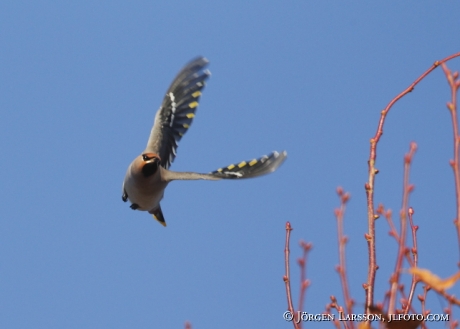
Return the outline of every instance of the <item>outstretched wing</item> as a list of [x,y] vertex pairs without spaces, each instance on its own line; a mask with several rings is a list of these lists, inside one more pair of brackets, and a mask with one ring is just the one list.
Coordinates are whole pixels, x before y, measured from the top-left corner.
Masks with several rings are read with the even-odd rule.
[[287,152],[285,151],[279,153],[275,151],[270,154],[262,157],[258,159],[254,159],[249,161],[243,161],[237,164],[232,164],[226,167],[218,169],[209,174],[215,177],[226,179],[236,179],[251,178],[256,177],[270,173],[276,170],[285,160],[287,156]]
[[181,180],[209,180],[232,179],[237,179],[252,178],[271,173],[277,169],[285,160],[287,156],[287,152],[285,151],[279,153],[275,151],[270,154],[262,157],[258,159],[254,159],[249,161],[243,161],[237,164],[232,164],[224,168],[220,168],[217,170],[207,174],[192,172],[181,172],[165,171],[163,177],[166,181]]
[[178,74],[167,91],[162,104],[155,117],[155,121],[151,132],[145,152],[151,152],[159,155],[161,159],[161,166],[167,169],[175,159],[178,143],[192,123],[198,104],[201,92],[205,85],[205,80],[210,76],[210,72],[204,69],[210,61],[203,57],[198,57],[187,64]]

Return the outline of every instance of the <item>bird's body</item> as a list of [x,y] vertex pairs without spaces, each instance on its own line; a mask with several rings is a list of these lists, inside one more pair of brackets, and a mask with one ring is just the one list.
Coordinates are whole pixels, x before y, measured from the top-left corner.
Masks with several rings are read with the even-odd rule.
[[160,171],[167,170],[158,165],[159,174],[153,174],[147,177],[142,171],[142,164],[143,166],[142,156],[138,156],[129,166],[124,181],[124,190],[129,197],[129,199],[133,204],[137,205],[136,210],[149,211],[157,207],[163,197],[165,189],[168,183],[163,179],[164,175]]
[[281,153],[275,152],[263,157],[230,165],[207,174],[203,174],[192,172],[178,172],[170,171],[169,167],[175,158],[178,143],[191,124],[194,117],[205,81],[210,75],[209,71],[203,69],[209,63],[205,58],[199,57],[185,66],[174,79],[165,96],[162,104],[156,115],[153,127],[146,148],[142,154],[135,158],[128,168],[123,184],[123,201],[130,201],[132,209],[136,210],[147,211],[155,217],[161,224],[166,225],[160,204],[165,189],[169,182],[176,180],[195,180],[200,179],[211,180],[252,178],[275,171],[284,161],[287,155],[285,151]]

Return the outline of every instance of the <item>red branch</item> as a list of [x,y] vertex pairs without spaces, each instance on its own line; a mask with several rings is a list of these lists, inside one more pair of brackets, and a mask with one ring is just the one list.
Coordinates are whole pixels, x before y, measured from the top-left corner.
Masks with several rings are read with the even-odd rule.
[[458,299],[453,295],[448,294],[445,290],[441,290],[443,291],[436,291],[437,293],[441,295],[451,304],[458,306],[460,306],[460,300]]
[[300,294],[299,299],[298,312],[296,312],[293,305],[292,298],[290,283],[290,264],[289,257],[290,251],[289,247],[290,243],[290,231],[293,229],[288,221],[286,224],[286,233],[285,256],[285,274],[283,278],[286,287],[286,291],[288,306],[288,310],[291,316],[291,320],[293,323],[295,329],[302,329],[302,324],[299,318],[299,314],[303,311],[303,305],[305,298],[305,293],[311,282],[306,278],[306,269],[307,257],[309,252],[312,248],[312,244],[301,241],[300,244],[303,250],[303,256],[297,260],[300,267]]
[[[364,234],[368,244],[368,252],[369,256],[368,267],[368,275],[367,282],[363,285],[366,292],[366,300],[365,304],[366,308],[366,313],[370,313],[370,308],[374,301],[374,288],[376,272],[378,267],[376,258],[375,237],[375,220],[377,216],[374,210],[374,190],[375,176],[378,172],[375,166],[377,155],[377,145],[383,133],[383,127],[387,114],[395,103],[404,96],[413,90],[417,84],[437,67],[449,60],[460,56],[460,52],[447,57],[440,61],[436,61],[432,66],[389,103],[381,113],[379,122],[375,136],[370,141],[370,154],[368,162],[368,173],[369,177],[365,187],[367,198],[368,222],[368,233]],[[457,220],[457,227],[459,234],[459,242],[460,240],[460,224]],[[460,206],[458,208],[460,211]]]
[[[335,268],[339,274],[341,282],[343,293],[345,305],[345,311],[348,316],[353,313],[352,309],[354,304],[354,300],[350,296],[348,280],[347,278],[346,263],[345,247],[348,239],[344,234],[343,224],[346,205],[350,197],[349,193],[345,193],[341,187],[337,187],[337,193],[340,198],[341,203],[339,208],[335,210],[335,214],[337,221],[338,238],[339,250],[339,265]],[[354,328],[354,324],[353,321],[348,321],[350,328]]]
[[388,309],[388,313],[391,314],[395,313],[396,305],[397,291],[398,287],[403,263],[407,248],[406,245],[407,217],[409,200],[409,196],[413,189],[413,185],[409,185],[409,180],[410,166],[417,147],[413,141],[410,145],[410,149],[404,158],[404,167],[403,190],[403,195],[402,208],[400,212],[400,231],[398,245],[398,254],[394,272],[391,277],[390,282],[391,282],[389,304]]
[[[412,207],[410,207],[408,212],[409,214],[409,218],[412,234],[413,247],[411,249],[413,260],[411,267],[418,267],[418,249],[417,244],[416,231],[418,230],[418,226],[414,225],[413,221],[413,217],[414,211]],[[405,314],[408,314],[413,298],[414,295],[417,282],[418,282],[415,273],[412,277],[412,279],[411,286],[408,299],[407,304],[404,311]]]
[[325,313],[328,314],[332,314],[332,309],[336,309],[337,312],[339,317],[338,318],[334,318],[333,322],[337,329],[340,329],[343,322],[345,329],[349,329],[348,324],[348,322],[340,320],[338,319],[340,318],[344,318],[344,308],[339,305],[338,305],[336,297],[333,295],[331,295],[330,298],[331,299],[331,303],[327,304]]
[[453,314],[452,309],[453,304],[450,301],[448,305],[448,306],[444,308],[444,312],[449,318],[449,327],[450,329],[454,329],[458,327],[458,320],[453,320],[452,318]]
[[[429,314],[430,312],[430,310],[426,309],[426,300],[428,291],[431,289],[428,285],[424,285],[423,290],[424,291],[423,295],[418,295],[418,298],[421,303],[422,310],[422,314],[425,316]],[[425,329],[426,329],[426,327],[425,322],[422,322],[422,328]]]
[[300,244],[303,250],[303,253],[302,258],[298,258],[298,263],[300,267],[300,293],[299,298],[298,311],[302,311],[304,310],[303,305],[305,298],[306,289],[310,286],[310,282],[306,277],[306,269],[307,257],[309,252],[312,248],[312,244],[310,243],[306,243],[305,241],[301,241]]
[[286,240],[284,254],[285,252],[285,274],[283,278],[285,283],[287,299],[288,307],[288,311],[291,312],[292,320],[295,329],[301,329],[300,321],[295,316],[295,311],[293,306],[292,299],[290,283],[290,266],[289,257],[290,251],[289,247],[290,241],[290,233],[292,229],[290,223],[291,222],[286,222]]
[[[455,180],[456,202],[457,207],[456,216],[454,223],[457,229],[457,232],[459,244],[459,251],[460,249],[460,173],[459,164],[460,142],[460,138],[458,125],[457,104],[457,93],[460,86],[460,80],[458,79],[459,75],[458,72],[452,73],[443,62],[442,64],[442,68],[446,76],[448,82],[451,89],[451,102],[447,102],[447,107],[450,111],[452,120],[453,128],[454,150],[454,158],[450,161],[454,174]],[[460,268],[460,261],[458,265]]]

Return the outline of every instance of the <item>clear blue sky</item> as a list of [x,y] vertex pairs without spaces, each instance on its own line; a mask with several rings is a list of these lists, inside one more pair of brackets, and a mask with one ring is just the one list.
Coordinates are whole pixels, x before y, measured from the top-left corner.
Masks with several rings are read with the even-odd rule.
[[[302,238],[315,244],[307,268],[312,284],[306,295],[305,312],[320,313],[333,293],[342,301],[339,280],[334,268],[338,261],[334,209],[339,203],[334,190],[340,185],[352,194],[344,227],[350,239],[347,250],[351,292],[357,303],[356,312],[362,312],[367,271],[365,182],[370,138],[374,135],[381,109],[435,61],[459,51],[460,3],[455,1],[360,2],[310,1],[221,2],[200,0],[191,2],[111,1],[1,1],[0,6],[0,166],[2,173],[0,213],[0,328],[182,328],[188,319],[195,329],[222,328],[292,328],[281,317],[286,308],[283,254],[286,220],[292,222],[292,254],[295,303],[299,274],[294,261],[301,253],[296,244]],[[411,198],[418,230],[420,266],[430,268],[444,278],[457,270],[457,239],[452,222],[455,212],[453,176],[448,162],[452,155],[451,121],[445,105],[451,94],[439,68],[391,110],[378,151],[376,200],[398,213],[401,205],[403,155],[413,140],[419,144],[410,181],[417,186]],[[128,164],[144,149],[156,111],[172,78],[187,61],[200,54],[209,58],[211,75],[192,127],[181,142],[172,169],[205,172],[233,162],[250,159],[277,150],[288,150],[288,160],[274,174],[251,181],[175,182],[168,187],[162,206],[169,227],[164,228],[145,213],[135,212],[121,201],[121,184]],[[378,266],[376,300],[382,301],[395,260],[396,244],[388,235],[388,225],[378,219]],[[446,305],[431,292],[429,308],[438,313]],[[460,60],[453,60],[448,66],[459,71]],[[459,286],[450,291],[460,295]],[[317,323],[313,327],[332,327]]]

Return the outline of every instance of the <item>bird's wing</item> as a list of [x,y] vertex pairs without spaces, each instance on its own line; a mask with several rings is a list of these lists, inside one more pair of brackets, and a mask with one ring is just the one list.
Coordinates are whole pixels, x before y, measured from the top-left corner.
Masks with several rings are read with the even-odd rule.
[[198,57],[187,64],[178,74],[167,91],[162,104],[155,117],[155,121],[151,132],[145,152],[150,152],[158,154],[161,159],[161,166],[168,169],[175,158],[178,144],[182,137],[190,126],[195,115],[202,89],[205,85],[205,80],[210,76],[210,72],[204,69],[209,62],[205,57]]
[[248,161],[243,161],[239,163],[230,165],[226,167],[220,168],[209,174],[215,177],[226,179],[236,179],[251,178],[261,176],[275,171],[285,160],[287,156],[286,150],[280,153],[275,151],[270,154],[261,157],[261,158]]
[[196,180],[201,179],[208,180],[231,179],[237,179],[252,178],[268,174],[276,170],[285,160],[287,156],[286,150],[280,153],[275,151],[258,159],[243,161],[236,164],[232,164],[226,167],[220,168],[210,173],[206,174],[190,172],[180,172],[166,171],[163,178],[167,181],[178,180]]

